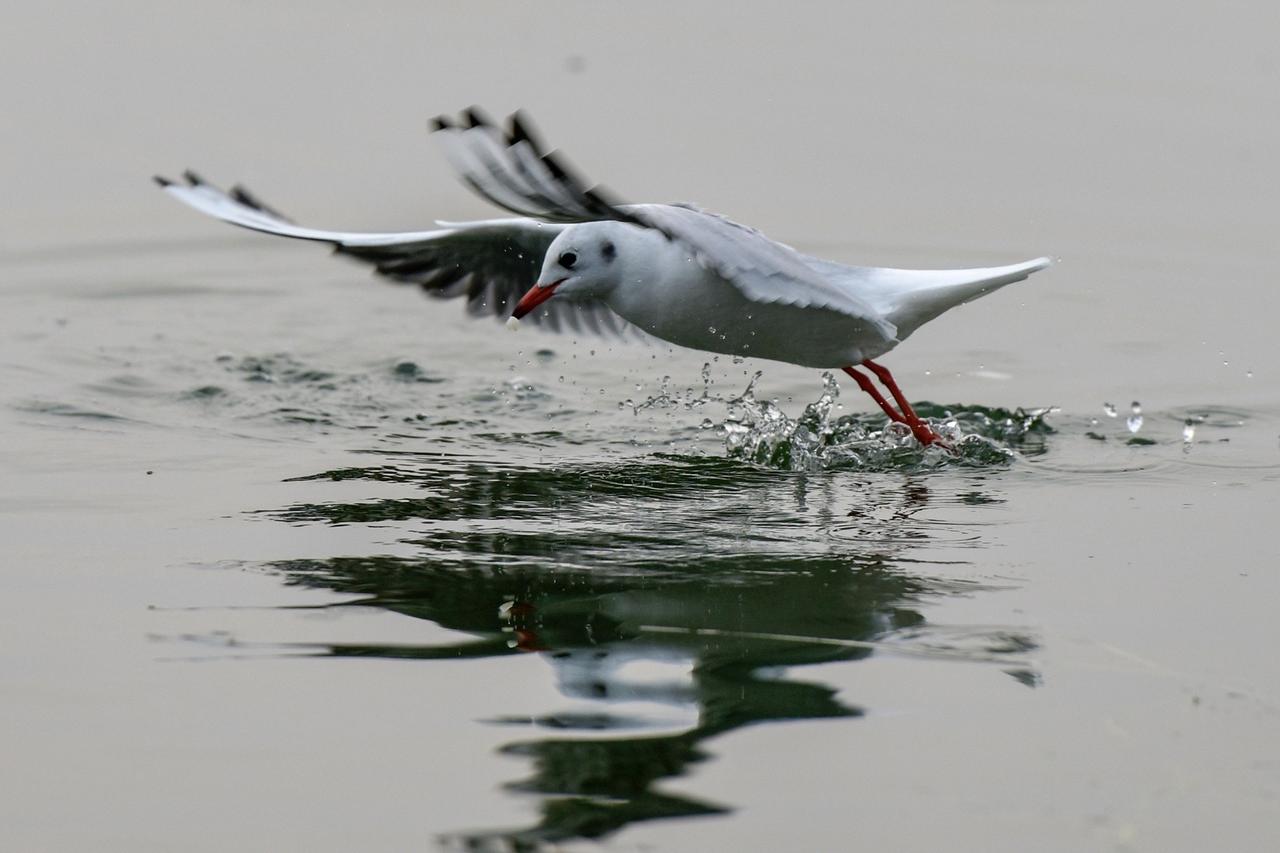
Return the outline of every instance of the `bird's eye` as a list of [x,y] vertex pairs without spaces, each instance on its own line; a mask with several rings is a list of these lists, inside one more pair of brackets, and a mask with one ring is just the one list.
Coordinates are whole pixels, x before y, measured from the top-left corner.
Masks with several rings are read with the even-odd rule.
[[559,262],[561,266],[567,269],[572,269],[577,260],[577,254],[571,251],[562,253],[559,258]]

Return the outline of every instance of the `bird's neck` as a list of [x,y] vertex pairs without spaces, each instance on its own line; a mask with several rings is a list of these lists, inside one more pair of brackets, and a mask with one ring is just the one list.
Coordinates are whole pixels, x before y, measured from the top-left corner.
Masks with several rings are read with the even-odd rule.
[[603,300],[613,311],[633,324],[652,332],[671,322],[673,315],[683,312],[702,287],[706,272],[691,256],[687,248],[664,237],[656,231],[648,231],[644,236],[645,245],[619,259],[618,281]]

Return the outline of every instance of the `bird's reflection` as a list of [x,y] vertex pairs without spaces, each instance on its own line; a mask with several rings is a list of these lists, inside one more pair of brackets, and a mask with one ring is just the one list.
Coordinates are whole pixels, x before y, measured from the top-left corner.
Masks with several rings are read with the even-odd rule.
[[317,654],[432,659],[528,655],[544,660],[569,708],[532,717],[499,716],[489,722],[542,733],[508,743],[503,752],[529,758],[531,775],[507,787],[541,796],[541,819],[534,827],[463,833],[452,840],[472,849],[529,849],[572,838],[599,838],[635,821],[719,813],[729,807],[656,789],[707,756],[702,744],[711,737],[752,724],[783,720],[855,717],[863,713],[826,685],[793,676],[792,668],[821,662],[857,660],[873,653],[870,644],[927,628],[918,607],[929,597],[977,589],[974,585],[931,577],[921,551],[930,527],[916,516],[930,506],[931,494],[921,483],[888,478],[875,482],[781,476],[717,460],[656,458],[620,465],[541,470],[400,458],[375,467],[327,472],[311,479],[364,479],[416,484],[421,497],[342,503],[301,503],[273,514],[292,523],[408,523],[421,550],[413,557],[342,557],[274,563],[290,582],[359,596],[341,606],[379,607],[467,634],[468,639],[441,645],[401,646],[334,644],[317,649]]

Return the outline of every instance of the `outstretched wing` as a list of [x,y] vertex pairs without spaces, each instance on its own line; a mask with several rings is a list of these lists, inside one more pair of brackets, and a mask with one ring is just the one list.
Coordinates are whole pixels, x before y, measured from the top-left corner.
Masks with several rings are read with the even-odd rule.
[[495,204],[519,215],[562,223],[614,220],[650,227],[689,249],[692,259],[732,284],[750,301],[829,309],[867,321],[889,341],[897,335],[894,326],[873,305],[810,266],[793,248],[769,239],[756,230],[688,205],[620,205],[603,187],[586,185],[555,152],[547,152],[532,132],[526,119],[519,112],[510,117],[508,130],[504,133],[476,108],[466,110],[460,123],[442,116],[433,120],[433,130],[443,143],[447,157],[468,187]]
[[[441,299],[465,296],[469,314],[507,318],[523,293],[536,282],[546,250],[563,226],[524,218],[441,224],[440,228],[430,231],[387,233],[337,232],[298,226],[239,185],[226,192],[187,171],[185,184],[156,177],[166,192],[196,210],[235,225],[275,235],[331,244],[335,251],[372,264],[378,273],[396,281],[420,285],[427,294]],[[641,334],[598,301],[552,300],[525,318],[542,327],[614,335]]]

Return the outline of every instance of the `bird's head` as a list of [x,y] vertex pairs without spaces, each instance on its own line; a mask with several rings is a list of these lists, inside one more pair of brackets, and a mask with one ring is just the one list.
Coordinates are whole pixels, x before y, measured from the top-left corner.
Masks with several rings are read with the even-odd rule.
[[547,250],[538,282],[521,298],[512,314],[517,320],[554,295],[572,299],[604,299],[622,279],[619,268],[619,230],[627,227],[614,222],[592,222],[569,226],[559,233]]

